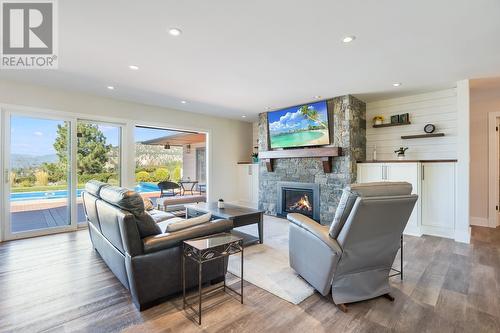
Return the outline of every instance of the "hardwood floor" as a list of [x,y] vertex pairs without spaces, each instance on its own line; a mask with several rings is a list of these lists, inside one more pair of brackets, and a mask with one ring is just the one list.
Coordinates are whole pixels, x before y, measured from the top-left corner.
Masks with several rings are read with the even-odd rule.
[[31,239],[0,243],[0,332],[33,332],[42,331],[71,332],[75,331],[106,332],[122,331],[133,332],[365,332],[500,332],[500,229],[473,227],[471,246],[436,237],[405,237],[405,278],[402,283],[397,276],[392,279],[394,303],[382,298],[349,305],[349,313],[342,313],[334,306],[330,297],[323,297],[316,293],[299,305],[293,305],[253,285],[245,283],[245,304],[241,305],[237,300],[223,294],[210,299],[201,328],[192,321],[182,309],[182,298],[178,297],[143,312],[138,312],[131,303],[128,293],[91,248],[87,230]]

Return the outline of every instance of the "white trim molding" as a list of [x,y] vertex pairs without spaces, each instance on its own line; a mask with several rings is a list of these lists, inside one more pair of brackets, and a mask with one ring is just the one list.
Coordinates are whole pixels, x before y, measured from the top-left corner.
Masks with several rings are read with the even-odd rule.
[[469,186],[470,178],[470,95],[469,80],[457,81],[457,155],[456,178],[456,206],[455,235],[454,239],[459,242],[470,243],[470,217],[469,213],[470,199],[470,190]]
[[500,154],[499,139],[499,133],[496,129],[500,118],[500,112],[490,112],[488,115],[488,219],[488,227],[494,228],[498,226],[498,211],[496,207],[499,203],[499,182],[498,184],[499,176],[499,167],[498,159]]
[[488,218],[480,217],[475,217],[471,216],[470,219],[470,224],[474,226],[487,227],[489,227],[489,223]]

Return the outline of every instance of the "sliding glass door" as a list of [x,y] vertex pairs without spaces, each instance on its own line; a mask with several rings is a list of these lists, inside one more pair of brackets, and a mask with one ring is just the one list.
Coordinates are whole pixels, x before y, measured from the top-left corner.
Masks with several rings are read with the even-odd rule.
[[4,119],[5,123],[4,175],[6,196],[4,204],[7,217],[6,238],[17,238],[71,229],[71,178],[70,174],[71,166],[71,146],[72,122],[68,119],[11,113],[7,113]]
[[96,180],[119,186],[121,183],[121,147],[122,127],[118,125],[90,121],[78,120],[77,125],[77,187],[76,191],[77,201],[77,219],[78,223],[82,223],[86,222],[81,194],[87,181],[91,180]]

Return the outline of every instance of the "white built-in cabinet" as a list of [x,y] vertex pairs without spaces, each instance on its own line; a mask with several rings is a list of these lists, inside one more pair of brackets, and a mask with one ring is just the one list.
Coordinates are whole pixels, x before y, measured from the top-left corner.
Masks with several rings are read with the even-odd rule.
[[419,195],[419,198],[406,227],[405,234],[418,235],[427,234],[453,238],[454,234],[455,216],[455,162],[392,162],[390,163],[359,163],[357,168],[358,172],[357,179],[358,183],[376,182],[383,181],[405,181],[411,183],[413,187],[413,193]]
[[236,193],[236,204],[252,208],[258,208],[259,177],[259,164],[237,164]]
[[423,234],[430,234],[453,238],[455,226],[455,163],[421,163],[421,169],[422,176],[421,179],[422,224],[421,229]]

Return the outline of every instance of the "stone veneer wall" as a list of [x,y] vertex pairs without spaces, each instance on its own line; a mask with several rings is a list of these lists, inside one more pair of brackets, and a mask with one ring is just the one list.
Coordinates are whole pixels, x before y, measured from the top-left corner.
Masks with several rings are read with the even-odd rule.
[[[333,158],[333,172],[325,175],[320,158],[304,158],[278,159],[274,161],[274,172],[268,172],[264,163],[260,161],[259,196],[259,207],[271,215],[276,215],[277,199],[277,181],[290,181],[320,184],[320,224],[330,224],[333,220],[334,214],[344,187],[356,181],[357,170],[356,161],[365,159],[366,149],[366,107],[365,103],[350,95],[346,95],[328,100],[329,120],[331,140],[331,145],[341,147],[343,156]],[[267,113],[260,113],[259,118],[259,151],[268,151]]]

